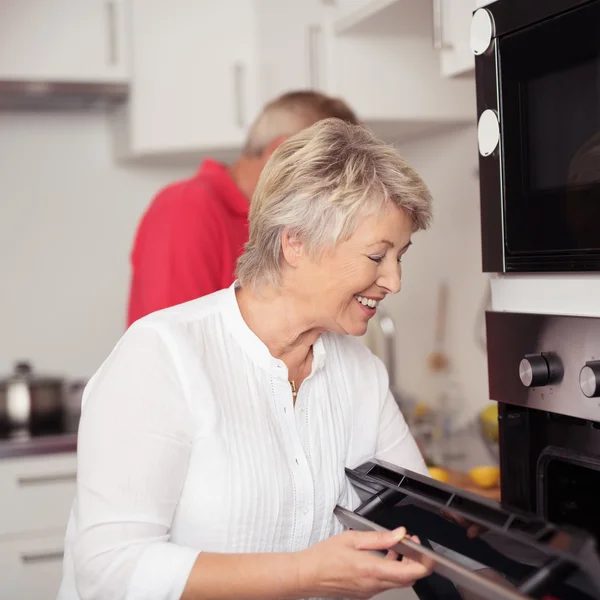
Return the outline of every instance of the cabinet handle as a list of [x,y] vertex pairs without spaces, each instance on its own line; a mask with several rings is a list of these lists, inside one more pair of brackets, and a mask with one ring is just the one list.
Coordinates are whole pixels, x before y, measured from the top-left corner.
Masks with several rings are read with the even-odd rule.
[[71,482],[76,481],[76,473],[64,473],[60,474],[53,474],[33,476],[25,476],[17,478],[17,483],[19,487],[28,487],[58,483]]
[[39,552],[25,553],[20,555],[21,562],[26,565],[39,563],[46,562],[61,561],[63,559],[64,553],[62,550],[54,550],[56,551]]
[[452,49],[452,45],[444,40],[443,11],[442,6],[443,0],[433,0],[433,25],[432,29],[433,35],[433,45],[434,49],[439,51],[443,50]]
[[307,39],[308,61],[308,86],[312,89],[319,89],[319,74],[320,70],[319,57],[319,40],[321,31],[321,27],[318,25],[312,24],[307,27]]
[[244,100],[244,66],[240,63],[236,63],[234,66],[234,94],[235,122],[239,128],[244,128],[246,123],[245,121]]
[[118,61],[117,36],[117,8],[114,0],[105,0],[105,6],[107,23],[108,49],[108,64],[112,66],[116,65]]

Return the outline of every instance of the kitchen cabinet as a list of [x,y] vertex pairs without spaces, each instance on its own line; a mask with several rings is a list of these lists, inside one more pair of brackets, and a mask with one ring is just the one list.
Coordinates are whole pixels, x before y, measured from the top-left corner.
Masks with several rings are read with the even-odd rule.
[[129,104],[113,114],[118,155],[138,157],[158,155],[199,154],[229,157],[241,150],[250,124],[264,104],[285,91],[301,89],[328,89],[327,37],[323,24],[331,7],[319,0],[221,0],[217,3],[204,3],[193,0],[130,0],[132,76]]
[[439,51],[432,42],[433,4],[422,0],[371,0],[367,2],[344,2],[333,25],[334,45],[334,91],[348,101],[364,120],[378,133],[387,139],[397,140],[424,134],[440,128],[473,121],[475,117],[475,88],[473,78],[448,78],[441,75]]
[[256,14],[258,57],[259,97],[261,105],[287,91],[302,89],[312,89],[327,92],[331,86],[330,67],[329,37],[326,30],[326,23],[332,8],[320,0],[254,0],[254,7]]
[[76,453],[67,453],[53,455],[4,459],[0,461],[0,485],[2,489],[2,510],[0,514],[0,572],[2,576],[2,597],[26,600],[55,600],[62,573],[62,559],[67,521],[76,490]]
[[220,0],[216,2],[199,2],[195,0],[130,0],[129,7],[132,77],[129,104],[114,115],[118,154],[126,156],[185,153],[202,151],[215,154],[241,148],[249,123],[257,111],[257,89],[255,27],[255,16],[251,0]]
[[123,0],[11,0],[2,0],[0,24],[0,79],[20,81],[84,82],[105,83],[125,83],[128,78],[128,63]]
[[470,30],[473,11],[477,8],[475,0],[433,0],[433,22],[434,42],[440,53],[441,73],[447,77],[469,75],[474,75],[474,56],[470,47]]
[[2,503],[3,509],[0,513],[0,536],[13,535],[28,531],[40,531],[50,529],[62,529],[66,528],[70,505],[75,493],[76,468],[75,454],[65,454],[27,458],[17,458],[0,461],[0,480],[2,484]]
[[129,103],[113,113],[117,153],[119,157],[212,156],[227,160],[241,151],[250,124],[265,102],[288,90],[313,88],[342,97],[375,132],[391,142],[474,119],[475,111],[474,81],[441,77],[439,52],[431,43],[433,4],[419,0],[303,0],[223,0],[215,4],[193,0],[128,0],[132,74]]
[[31,600],[55,600],[58,592],[62,575],[62,568],[64,533],[37,537],[23,537],[7,540],[0,540],[0,573],[2,573],[2,597],[8,599]]

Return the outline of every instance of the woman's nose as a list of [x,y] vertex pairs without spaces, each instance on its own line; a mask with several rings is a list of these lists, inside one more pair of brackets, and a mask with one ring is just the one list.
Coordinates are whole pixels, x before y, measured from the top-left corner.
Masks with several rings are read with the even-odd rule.
[[391,295],[399,292],[401,288],[401,266],[397,264],[387,268],[385,272],[381,274],[376,283],[381,287],[387,290]]

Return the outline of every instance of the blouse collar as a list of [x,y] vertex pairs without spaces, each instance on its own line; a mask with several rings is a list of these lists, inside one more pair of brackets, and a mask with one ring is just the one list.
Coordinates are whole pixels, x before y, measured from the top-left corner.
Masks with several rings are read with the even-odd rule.
[[[262,368],[268,371],[273,375],[282,379],[288,380],[288,369],[283,361],[272,356],[268,348],[248,326],[242,316],[236,296],[236,290],[240,285],[237,279],[227,290],[226,297],[227,324],[233,332],[236,340],[251,360]],[[313,344],[313,361],[311,375],[323,366],[326,353],[325,347],[321,335]]]

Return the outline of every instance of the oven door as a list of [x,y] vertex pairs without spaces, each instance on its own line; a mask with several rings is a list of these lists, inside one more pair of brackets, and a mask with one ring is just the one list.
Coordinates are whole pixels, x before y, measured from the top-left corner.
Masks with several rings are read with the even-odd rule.
[[[484,87],[491,70],[495,71],[494,90],[484,94],[497,105],[501,142],[495,156],[482,158],[481,183],[484,238],[493,239],[502,249],[484,249],[484,271],[600,271],[600,1],[576,3],[572,1],[526,2],[522,4],[548,7],[566,5],[570,9],[533,23],[521,24],[514,20],[515,8],[513,2],[501,1],[488,7],[497,28],[506,31],[496,32],[493,56],[479,57],[478,86]],[[489,163],[496,161],[499,169],[499,185],[489,174]],[[495,264],[485,264],[486,253],[496,256]],[[486,236],[486,228],[494,227],[494,232]],[[487,107],[485,102],[478,102],[481,111]]]
[[[550,597],[559,600],[588,600],[600,598],[600,563],[594,538],[586,532],[557,526],[531,515],[504,508],[499,504],[384,462],[374,460],[346,472],[363,503],[354,512],[337,506],[336,515],[345,526],[358,530],[373,530],[390,529],[403,525],[411,535],[419,535],[422,545],[404,539],[395,549],[401,554],[419,559],[425,557],[434,563],[434,574],[416,583],[413,589],[420,600],[519,600]],[[481,532],[475,539],[466,536],[466,524],[478,524]]]

